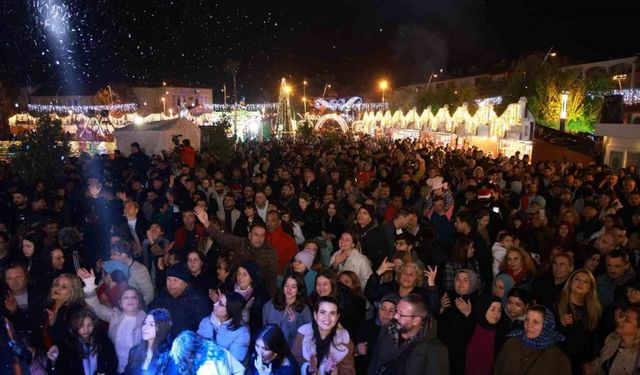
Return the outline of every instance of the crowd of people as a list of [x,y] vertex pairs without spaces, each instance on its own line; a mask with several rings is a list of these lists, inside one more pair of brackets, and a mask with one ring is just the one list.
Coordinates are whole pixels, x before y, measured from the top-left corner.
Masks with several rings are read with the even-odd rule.
[[63,181],[21,182],[9,166],[0,171],[0,313],[5,323],[0,332],[0,372],[4,374],[323,374],[452,374],[456,375],[523,374],[637,374],[640,366],[640,262],[640,194],[636,166],[615,170],[600,164],[580,165],[567,160],[531,162],[530,155],[489,155],[476,148],[453,149],[423,140],[393,140],[349,135],[339,138],[275,139],[268,142],[237,144],[230,161],[222,161],[210,152],[196,153],[188,143],[174,151],[149,156],[134,142],[128,155],[80,156],[69,161]]

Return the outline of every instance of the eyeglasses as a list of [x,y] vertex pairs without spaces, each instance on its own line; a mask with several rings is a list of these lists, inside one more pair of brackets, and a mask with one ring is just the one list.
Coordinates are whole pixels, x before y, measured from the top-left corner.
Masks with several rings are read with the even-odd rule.
[[407,317],[411,318],[420,317],[419,315],[407,315],[403,314],[399,311],[396,310],[395,315],[397,315],[401,317],[401,318],[405,318]]

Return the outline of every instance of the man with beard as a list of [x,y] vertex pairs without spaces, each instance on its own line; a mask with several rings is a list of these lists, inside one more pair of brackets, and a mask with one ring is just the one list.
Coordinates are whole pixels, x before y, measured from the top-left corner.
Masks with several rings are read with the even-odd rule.
[[389,325],[382,329],[372,356],[368,374],[423,374],[427,375],[436,374],[449,374],[449,366],[447,350],[444,344],[437,339],[435,321],[429,316],[426,303],[423,297],[417,294],[410,294],[400,299],[396,307],[394,318]]
[[216,180],[214,183],[214,191],[211,195],[209,201],[209,205],[214,207],[216,214],[219,218],[222,216],[224,210],[223,206],[223,202],[225,197],[229,191],[227,189],[224,184],[221,180]]

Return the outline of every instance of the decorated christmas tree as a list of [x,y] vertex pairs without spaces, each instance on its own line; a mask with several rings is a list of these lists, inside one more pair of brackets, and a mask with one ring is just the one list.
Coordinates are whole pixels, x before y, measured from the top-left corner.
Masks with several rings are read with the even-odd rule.
[[280,136],[285,135],[292,135],[293,131],[292,122],[292,110],[290,102],[291,87],[286,84],[285,78],[282,78],[279,95],[277,111],[276,124],[276,134]]
[[70,153],[70,149],[69,142],[71,138],[69,134],[64,132],[61,120],[44,114],[38,121],[37,126],[31,131],[22,132],[18,137],[18,143],[10,148],[14,156],[12,164],[14,169],[22,180],[30,183],[38,180],[51,181],[55,182],[60,180],[64,174],[64,168]]

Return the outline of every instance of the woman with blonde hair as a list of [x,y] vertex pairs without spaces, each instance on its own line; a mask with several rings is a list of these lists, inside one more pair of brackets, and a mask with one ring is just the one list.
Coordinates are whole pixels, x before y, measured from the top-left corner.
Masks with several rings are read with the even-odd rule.
[[562,345],[565,352],[571,359],[573,373],[581,373],[585,365],[596,357],[593,351],[595,336],[595,330],[602,314],[602,310],[595,280],[591,272],[585,269],[580,269],[572,272],[561,293],[557,308],[558,317],[561,324],[559,331],[565,335],[566,339]]
[[616,322],[616,327],[615,331],[608,335],[600,352],[600,356],[593,361],[585,366],[585,374],[589,375],[594,374],[603,375],[607,374],[612,375],[622,375],[636,373],[639,366],[640,328],[640,307],[633,305],[626,308],[618,318]]
[[48,318],[45,327],[45,344],[47,348],[62,343],[70,332],[67,323],[67,315],[76,311],[76,307],[85,307],[83,288],[81,279],[77,276],[69,273],[65,273],[55,278],[50,289],[49,295],[46,300]]
[[[435,284],[435,280],[437,272],[437,266],[433,270],[430,266],[425,272],[421,270],[418,265],[412,262],[404,264],[396,273],[394,280],[387,282],[381,281],[380,274],[384,273],[384,267],[391,268],[394,264],[385,260],[380,267],[369,279],[365,288],[365,296],[374,303],[381,301],[384,296],[390,293],[393,293],[403,297],[409,294],[420,294],[427,300],[429,307],[438,306],[439,296],[438,290]],[[423,287],[424,275],[428,275],[427,280],[428,288]]]
[[511,247],[508,251],[500,266],[500,270],[513,278],[515,284],[514,287],[530,290],[533,282],[533,278],[537,275],[537,269],[533,259],[527,251],[519,247]]

